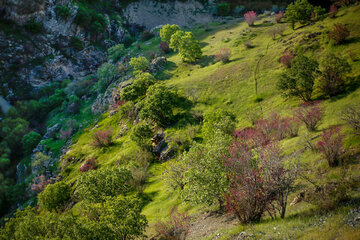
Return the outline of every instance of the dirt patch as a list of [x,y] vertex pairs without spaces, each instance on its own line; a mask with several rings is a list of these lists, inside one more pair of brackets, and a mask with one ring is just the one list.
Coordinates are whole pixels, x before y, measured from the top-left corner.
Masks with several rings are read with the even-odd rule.
[[[191,224],[190,230],[186,238],[186,239],[190,240],[194,240],[201,239],[208,236],[212,235],[221,229],[232,227],[239,224],[239,222],[234,216],[227,214],[222,214],[215,212],[207,212],[197,217],[195,221]],[[213,238],[216,239],[216,237]]]

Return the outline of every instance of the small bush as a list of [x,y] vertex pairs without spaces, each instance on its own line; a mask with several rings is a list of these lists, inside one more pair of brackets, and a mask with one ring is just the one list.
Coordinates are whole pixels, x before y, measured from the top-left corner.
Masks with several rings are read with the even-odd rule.
[[108,59],[112,60],[116,62],[121,56],[124,52],[125,49],[124,44],[120,44],[116,45],[108,49]]
[[153,135],[154,134],[152,130],[149,125],[145,124],[138,124],[137,126],[133,127],[130,137],[132,141],[136,142],[139,146],[149,146],[150,144],[150,139]]
[[154,37],[154,34],[151,32],[147,30],[143,31],[141,35],[141,39],[142,41],[146,41]]
[[170,52],[171,50],[168,43],[164,42],[161,42],[160,45],[160,51],[164,53],[165,54],[171,53]]
[[79,50],[79,51],[83,49],[83,43],[80,39],[79,37],[75,36],[73,37],[72,37],[71,41],[71,45],[74,49]]
[[80,6],[78,9],[78,11],[74,21],[79,25],[81,26],[88,27],[90,25],[91,21],[91,15],[89,11],[85,8]]
[[343,114],[342,119],[348,123],[356,132],[358,134],[360,134],[360,105],[355,105],[347,108]]
[[285,50],[283,54],[280,59],[280,62],[285,66],[283,67],[289,68],[291,67],[291,63],[292,61],[295,57],[294,53],[292,52],[294,51]]
[[281,11],[276,15],[275,19],[276,23],[281,23],[282,20],[284,16],[284,12],[282,11]]
[[231,54],[231,50],[228,48],[223,48],[219,49],[215,56],[215,61],[217,62],[221,61],[222,63],[226,63],[230,61]]
[[41,193],[50,182],[50,180],[47,180],[45,176],[44,175],[40,175],[40,176],[34,178],[31,185],[31,190],[39,193],[40,191]]
[[330,167],[334,167],[338,166],[339,162],[340,162],[341,156],[343,153],[343,147],[342,143],[344,135],[341,134],[341,128],[339,127],[330,127],[330,129],[328,130],[323,130],[323,133],[321,139],[317,144],[318,149],[324,156],[328,162],[328,163]]
[[310,131],[314,131],[322,118],[323,118],[324,113],[324,109],[321,107],[319,102],[313,102],[315,103],[308,102],[306,103],[305,103],[300,107],[295,110],[294,114],[297,119],[305,124],[309,132]]
[[149,61],[143,56],[135,58],[136,57],[131,58],[129,63],[131,67],[135,68],[134,69],[134,71],[141,71],[143,72],[149,69],[150,65]]
[[96,88],[98,88],[101,93],[105,92],[105,91],[110,84],[114,81],[117,76],[117,67],[111,63],[105,62],[99,69],[98,67],[97,73],[98,79],[99,79],[97,83]]
[[250,11],[244,14],[244,16],[245,20],[249,26],[253,26],[257,17],[257,15],[254,11]]
[[254,47],[253,43],[249,40],[247,40],[244,42],[244,46],[248,49],[254,48]]
[[338,13],[338,9],[336,5],[334,4],[333,4],[330,6],[329,13],[330,18],[335,18],[337,13]]
[[347,37],[350,36],[350,32],[345,25],[344,25],[340,23],[338,24],[334,24],[333,29],[332,31],[329,31],[328,35],[329,39],[334,41],[336,45],[338,45],[344,43]]
[[38,144],[41,141],[42,137],[42,136],[36,132],[33,131],[23,137],[22,140],[23,150],[27,153],[31,153],[32,151]]
[[111,145],[113,141],[112,139],[113,133],[114,132],[110,129],[109,129],[102,131],[103,130],[99,130],[94,133],[92,139],[93,137],[92,145],[96,147],[107,147]]
[[70,16],[71,16],[72,11],[71,13],[71,11],[67,6],[63,5],[58,5],[57,7],[56,5],[55,11],[58,16],[65,20]]
[[186,212],[182,213],[178,213],[177,207],[173,207],[170,213],[170,220],[169,220],[165,222],[160,222],[155,225],[155,229],[161,239],[176,240],[186,239],[185,238],[190,228],[190,223],[191,219],[190,216],[188,216]]
[[43,26],[41,22],[36,22],[35,19],[32,19],[24,25],[25,29],[30,32],[34,34],[38,34],[42,32],[43,30]]
[[281,36],[285,30],[286,26],[284,25],[277,25],[269,29],[268,34],[269,32],[269,34],[272,38],[274,40],[276,39],[276,35],[280,35]]
[[347,73],[351,72],[351,67],[345,59],[338,57],[334,54],[330,54],[325,56],[320,65],[321,76],[318,80],[318,84],[320,89],[323,94],[327,96],[332,97],[336,95],[342,91],[345,84],[345,78]]
[[97,164],[95,158],[94,159],[93,157],[88,159],[81,165],[80,170],[82,172],[86,172],[90,170],[94,170],[95,169]]
[[39,207],[42,209],[48,210],[49,211],[63,209],[65,202],[70,199],[70,195],[71,191],[70,187],[64,182],[58,182],[53,184],[47,185],[45,189],[38,195],[38,199]]
[[218,3],[217,10],[217,15],[220,16],[228,16],[230,13],[230,5],[227,3],[220,3],[219,5]]

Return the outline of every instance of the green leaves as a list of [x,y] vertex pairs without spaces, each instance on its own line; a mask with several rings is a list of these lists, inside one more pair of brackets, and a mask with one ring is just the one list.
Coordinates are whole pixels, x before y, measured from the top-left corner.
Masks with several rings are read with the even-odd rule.
[[155,82],[155,78],[149,73],[144,72],[146,73],[138,73],[133,80],[133,84],[122,89],[120,94],[122,99],[128,101],[132,101],[137,99],[145,95],[147,90],[149,86],[153,85]]
[[129,63],[132,68],[133,66],[134,71],[137,72],[143,72],[149,69],[150,65],[150,64],[146,57],[142,56],[140,57],[134,58],[136,57],[131,58]]
[[173,34],[180,30],[180,27],[177,25],[173,25],[165,24],[160,30],[160,35],[162,42],[165,42],[169,44]]
[[56,182],[58,183],[51,184],[47,186],[46,187],[43,192],[41,192],[38,196],[38,202],[41,209],[44,209],[50,211],[54,210],[58,210],[62,208],[68,199],[70,199],[70,187],[64,182]]
[[80,176],[77,182],[77,186],[75,194],[81,199],[93,203],[104,202],[106,197],[111,196],[123,195],[127,193],[132,190],[129,182],[132,177],[130,172],[127,169],[115,167],[117,168],[105,168],[94,171],[90,171]]
[[301,98],[305,102],[311,100],[311,96],[313,91],[314,82],[317,75],[319,73],[317,61],[309,58],[303,55],[300,55],[295,57],[291,64],[290,68],[286,70],[286,72],[281,75],[279,80],[277,84],[277,87],[282,93],[285,97],[294,96]]
[[195,37],[192,32],[188,32],[178,31],[172,35],[169,46],[174,50],[178,50],[183,61],[187,61],[192,63],[196,61],[197,59],[201,58],[202,54],[201,47],[199,42]]

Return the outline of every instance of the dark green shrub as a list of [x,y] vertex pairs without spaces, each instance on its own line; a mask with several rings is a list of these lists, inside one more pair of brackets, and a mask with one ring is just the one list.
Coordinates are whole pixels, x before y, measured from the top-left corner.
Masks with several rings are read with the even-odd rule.
[[38,22],[34,19],[32,19],[24,25],[25,29],[30,32],[34,34],[38,34],[42,32],[43,31],[43,27],[42,23]]
[[12,151],[17,151],[15,152],[20,153],[19,149],[21,149],[21,141],[23,137],[28,131],[29,123],[25,120],[21,118],[5,118],[0,124],[0,136],[5,140]]
[[58,210],[63,209],[63,208],[65,204],[70,198],[71,189],[70,188],[65,182],[58,182],[53,184],[47,185],[45,189],[38,195],[38,199],[39,207],[42,209],[49,210],[47,211]]
[[146,98],[142,104],[143,106],[140,112],[140,116],[144,119],[148,119],[156,123],[161,126],[165,126],[171,122],[173,118],[173,108],[175,105],[177,95],[164,85],[154,85],[149,87]]
[[70,16],[71,16],[72,11],[71,13],[71,11],[67,6],[63,5],[58,5],[57,7],[56,5],[55,11],[57,15],[61,17],[61,18],[65,20]]
[[37,146],[40,141],[41,141],[42,137],[39,133],[33,131],[29,133],[22,138],[22,142],[23,150],[27,153],[31,153],[33,149]]
[[74,49],[79,50],[79,51],[83,49],[83,43],[80,39],[79,37],[75,36],[73,36],[71,40],[71,45]]
[[128,101],[136,100],[137,99],[145,95],[148,88],[150,86],[155,83],[155,78],[149,73],[140,73],[135,76],[133,84],[122,89],[121,94],[120,94],[122,99]]
[[227,3],[220,3],[217,7],[217,15],[222,16],[228,16],[230,13],[230,5]]
[[338,57],[334,54],[330,54],[325,56],[320,65],[321,75],[318,81],[318,86],[320,90],[323,94],[327,96],[332,97],[336,95],[342,91],[344,87],[346,78],[346,74],[351,73],[351,67],[345,59]]
[[154,37],[154,34],[147,30],[143,31],[145,32],[142,32],[141,36],[141,40],[144,41],[146,41]]
[[150,139],[153,135],[153,132],[149,125],[145,124],[138,124],[132,129],[130,137],[132,141],[136,142],[139,146],[146,146],[150,144]]
[[100,68],[99,67],[97,72],[98,80],[96,87],[99,91],[99,92],[104,93],[107,88],[115,79],[117,75],[117,71],[116,66],[107,62],[106,62]]
[[85,8],[81,6],[78,9],[78,11],[74,21],[79,25],[85,27],[89,26],[91,22],[91,14],[88,9]]

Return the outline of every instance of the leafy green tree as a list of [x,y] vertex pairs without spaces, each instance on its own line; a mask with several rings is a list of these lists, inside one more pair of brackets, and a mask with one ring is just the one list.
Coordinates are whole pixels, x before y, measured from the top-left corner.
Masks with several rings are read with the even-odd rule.
[[134,71],[137,72],[143,72],[149,69],[150,65],[150,64],[146,57],[142,56],[138,57],[135,57],[131,58],[129,63],[132,68],[133,66]]
[[117,61],[121,56],[124,52],[125,49],[124,44],[120,44],[116,45],[108,49],[108,59],[110,60]]
[[284,96],[287,97],[293,96],[301,98],[305,102],[311,100],[311,96],[313,91],[314,81],[319,72],[318,68],[318,64],[316,60],[307,57],[303,55],[300,55],[295,57],[292,63],[290,68],[286,70],[286,72],[281,75],[277,84],[277,88],[281,91]]
[[11,151],[6,142],[4,141],[0,141],[0,170],[6,167],[10,164],[10,157]]
[[106,88],[114,81],[117,75],[116,68],[116,66],[112,64],[106,62],[98,69],[97,74],[99,81],[98,79],[97,87],[98,87],[100,92],[102,93],[105,92]]
[[129,192],[132,188],[129,183],[132,178],[130,171],[126,169],[122,168],[114,167],[116,168],[105,168],[97,170],[87,172],[81,175],[77,181],[76,194],[79,198],[87,201],[96,203],[99,202],[104,202],[107,196],[116,196],[120,194],[125,194]]
[[166,43],[170,44],[170,41],[173,34],[180,30],[180,27],[177,25],[173,25],[165,24],[160,30],[160,35],[162,42],[166,42]]
[[50,211],[55,210],[59,210],[63,209],[64,205],[70,198],[71,189],[70,188],[65,182],[61,181],[62,182],[57,182],[53,184],[47,185],[45,189],[38,195],[38,203],[40,208],[43,209]]
[[134,126],[131,132],[130,139],[135,142],[140,146],[144,146],[145,147],[149,145],[150,143],[150,139],[153,135],[154,134],[152,130],[148,124],[139,124],[135,126]]
[[56,108],[62,106],[62,105],[66,98],[66,94],[63,89],[56,89],[54,94],[52,95],[48,98],[42,98],[43,101],[47,103],[47,105],[49,108],[51,110]]
[[231,136],[233,133],[235,129],[235,124],[236,122],[235,115],[230,112],[227,111],[222,109],[218,109],[218,110],[211,112],[205,114],[202,128],[203,136],[206,140],[212,139],[215,135],[217,132],[221,132],[222,134]]
[[78,11],[74,21],[81,26],[89,26],[91,22],[91,15],[89,11],[89,10],[84,7],[80,6],[78,9]]
[[182,38],[182,43],[179,52],[181,57],[183,61],[187,61],[191,63],[195,62],[196,60],[201,58],[202,54],[200,43],[195,37],[192,32],[186,32],[184,36]]
[[321,75],[318,81],[318,86],[323,94],[331,97],[336,95],[342,91],[344,87],[346,74],[351,73],[351,67],[345,59],[338,57],[334,54],[327,54],[322,60],[320,64]]
[[27,153],[31,153],[33,149],[37,146],[40,141],[41,141],[42,137],[39,133],[33,131],[29,133],[22,138],[22,142],[23,150]]
[[287,20],[287,21],[291,23],[292,29],[295,29],[295,25],[298,21],[302,24],[309,22],[311,19],[312,13],[314,9],[314,7],[307,1],[309,0],[296,0],[296,2],[294,3],[290,3],[287,8],[285,12],[285,16]]
[[196,61],[197,59],[201,58],[202,54],[200,43],[195,37],[192,32],[188,32],[178,31],[172,35],[170,42],[170,48],[176,51],[178,50],[181,57],[183,61],[187,61],[192,63]]
[[181,158],[181,159],[168,162],[166,168],[166,169],[163,173],[163,178],[166,185],[175,190],[175,189],[180,188],[178,189],[183,190],[185,186],[187,181],[186,178],[186,174],[188,167],[187,163]]
[[147,91],[147,96],[142,104],[143,106],[140,112],[141,118],[145,119],[149,119],[154,122],[161,126],[164,126],[170,123],[173,118],[173,109],[175,102],[176,94],[166,87],[166,86],[158,84],[160,85],[154,85],[149,87]]
[[25,120],[21,118],[14,118],[16,119],[9,118],[5,118],[0,124],[1,133],[0,131],[1,136],[7,143],[11,150],[13,151],[20,152],[17,150],[21,149],[21,141],[23,137],[28,131],[28,129],[29,123]]
[[121,90],[121,98],[127,101],[132,101],[137,99],[145,95],[147,90],[149,86],[153,85],[155,82],[155,78],[149,73],[144,72],[146,73],[141,72],[136,75],[133,80],[133,84],[128,86]]
[[220,131],[214,134],[216,135],[204,145],[196,144],[191,148],[189,152],[184,155],[184,160],[188,166],[187,168],[186,177],[186,184],[184,188],[184,197],[196,203],[205,203],[210,205],[217,202],[222,210],[224,201],[223,197],[228,185],[227,174],[224,164],[223,165],[224,158],[228,153],[228,149],[231,142],[231,137],[222,134],[224,133]]
[[180,50],[182,43],[182,39],[185,34],[185,32],[181,30],[176,31],[174,34],[173,33],[170,40],[169,47],[175,51],[176,51]]

